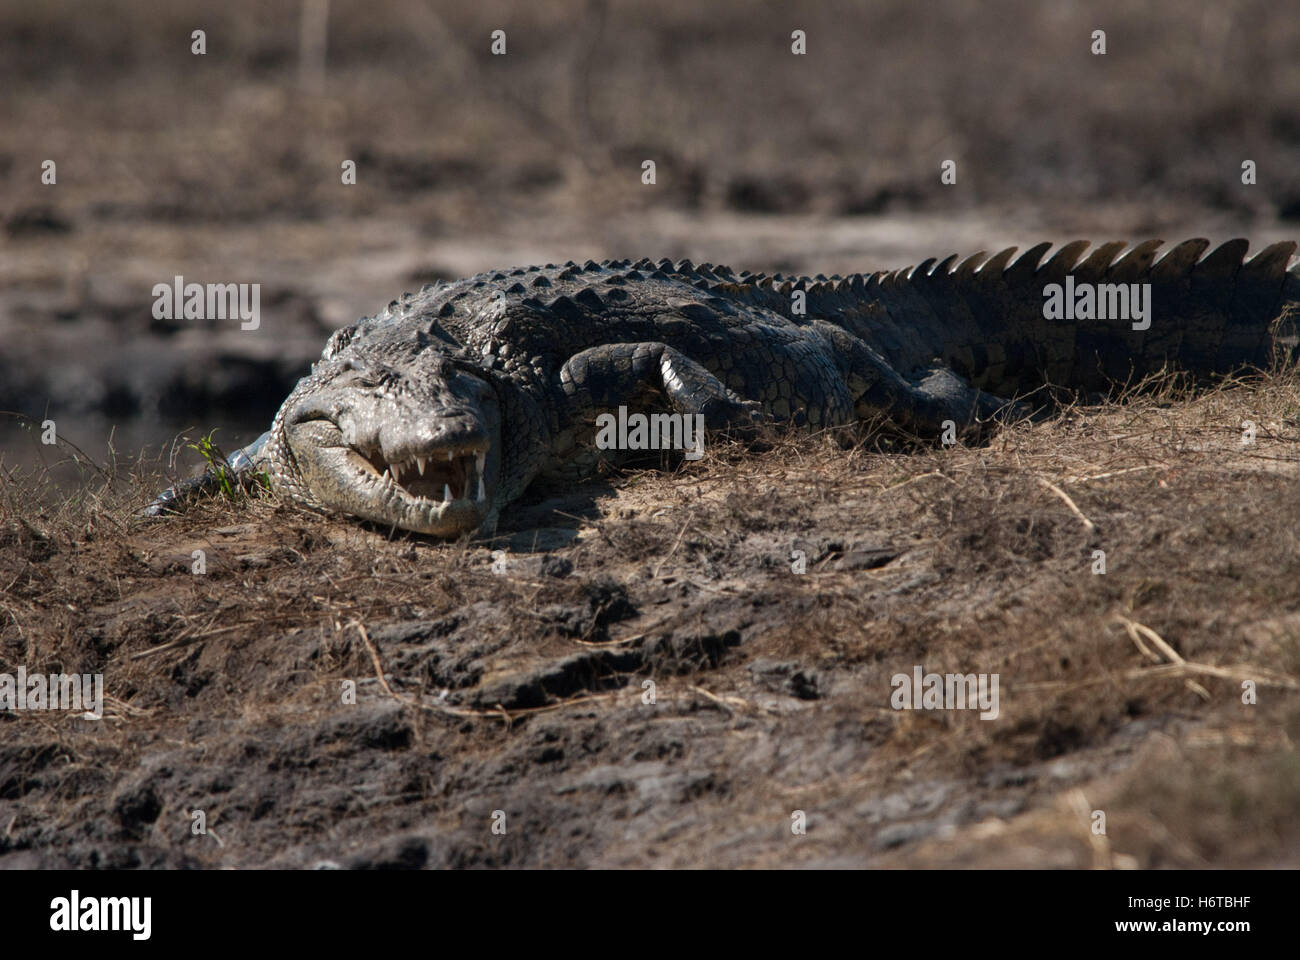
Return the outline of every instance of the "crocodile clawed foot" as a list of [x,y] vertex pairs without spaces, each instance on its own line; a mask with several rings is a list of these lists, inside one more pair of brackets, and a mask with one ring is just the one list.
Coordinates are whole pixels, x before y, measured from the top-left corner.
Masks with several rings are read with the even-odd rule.
[[704,403],[701,408],[706,428],[711,431],[725,434],[744,440],[751,440],[758,437],[763,427],[772,422],[772,418],[767,414],[761,402],[713,398]]

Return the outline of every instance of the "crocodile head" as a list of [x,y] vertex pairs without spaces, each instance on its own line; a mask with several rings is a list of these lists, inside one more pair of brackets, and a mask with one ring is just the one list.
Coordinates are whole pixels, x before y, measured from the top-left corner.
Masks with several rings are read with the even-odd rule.
[[287,450],[288,469],[283,471],[294,496],[317,507],[424,534],[452,537],[487,526],[495,520],[501,473],[501,406],[493,382],[456,352],[426,340],[398,345],[391,339],[372,344],[363,338],[327,355],[290,395],[278,417],[279,445]]

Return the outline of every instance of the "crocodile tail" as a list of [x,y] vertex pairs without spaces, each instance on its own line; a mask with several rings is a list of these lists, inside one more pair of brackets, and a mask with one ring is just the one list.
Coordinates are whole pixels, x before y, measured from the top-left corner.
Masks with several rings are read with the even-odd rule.
[[1287,270],[1297,243],[1277,242],[1246,260],[1247,240],[1229,240],[1210,253],[1208,240],[1195,239],[1176,244],[1157,259],[1162,240],[1149,240],[1127,249],[1123,242],[1101,244],[1085,257],[1086,240],[1065,244],[1044,261],[1051,243],[1035,245],[1013,261],[1014,247],[987,258],[982,252],[957,264],[956,257],[866,279],[864,293],[883,308],[859,318],[875,337],[891,338],[904,366],[937,357],[982,389],[1003,396],[1028,393],[1047,384],[1083,391],[1106,391],[1172,366],[1202,378],[1249,366],[1266,368],[1295,345],[1300,296],[1300,272]]

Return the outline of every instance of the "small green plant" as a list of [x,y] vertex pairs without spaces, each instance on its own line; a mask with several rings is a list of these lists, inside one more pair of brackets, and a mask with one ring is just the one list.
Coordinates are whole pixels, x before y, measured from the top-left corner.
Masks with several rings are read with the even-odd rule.
[[230,469],[225,454],[213,443],[213,437],[216,431],[214,430],[199,439],[197,443],[190,443],[186,445],[200,454],[208,465],[209,472],[214,476],[223,494],[229,499],[235,499],[235,483],[233,473]]

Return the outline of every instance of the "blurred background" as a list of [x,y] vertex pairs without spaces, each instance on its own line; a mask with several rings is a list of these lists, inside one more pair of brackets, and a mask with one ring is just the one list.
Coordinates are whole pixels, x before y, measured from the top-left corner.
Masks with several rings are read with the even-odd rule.
[[[486,0],[457,4],[423,0],[179,0],[102,3],[3,0],[0,20],[0,409],[56,421],[59,433],[96,457],[160,447],[180,432],[210,430],[229,448],[258,436],[332,330],[425,283],[497,267],[614,256],[687,257],[745,268],[831,274],[903,266],[928,257],[1050,240],[1249,235],[1256,247],[1300,232],[1300,18],[1277,3],[1252,0],[746,2],[738,0]],[[242,332],[237,321],[154,320],[152,287],[178,275],[194,283],[261,283],[261,328]],[[0,417],[0,455],[8,468],[52,456],[18,420]],[[955,160],[957,183],[940,184],[940,164]],[[806,31],[806,55],[791,53],[793,30]],[[341,184],[341,163],[356,162],[356,185]],[[1255,161],[1257,184],[1242,184],[1242,161]],[[56,161],[57,184],[41,184],[45,160]],[[1093,30],[1105,30],[1106,55],[1093,55]],[[494,30],[505,31],[505,55],[491,53]],[[642,183],[643,161],[655,161],[656,184]],[[193,30],[204,30],[206,53],[193,54]]]

